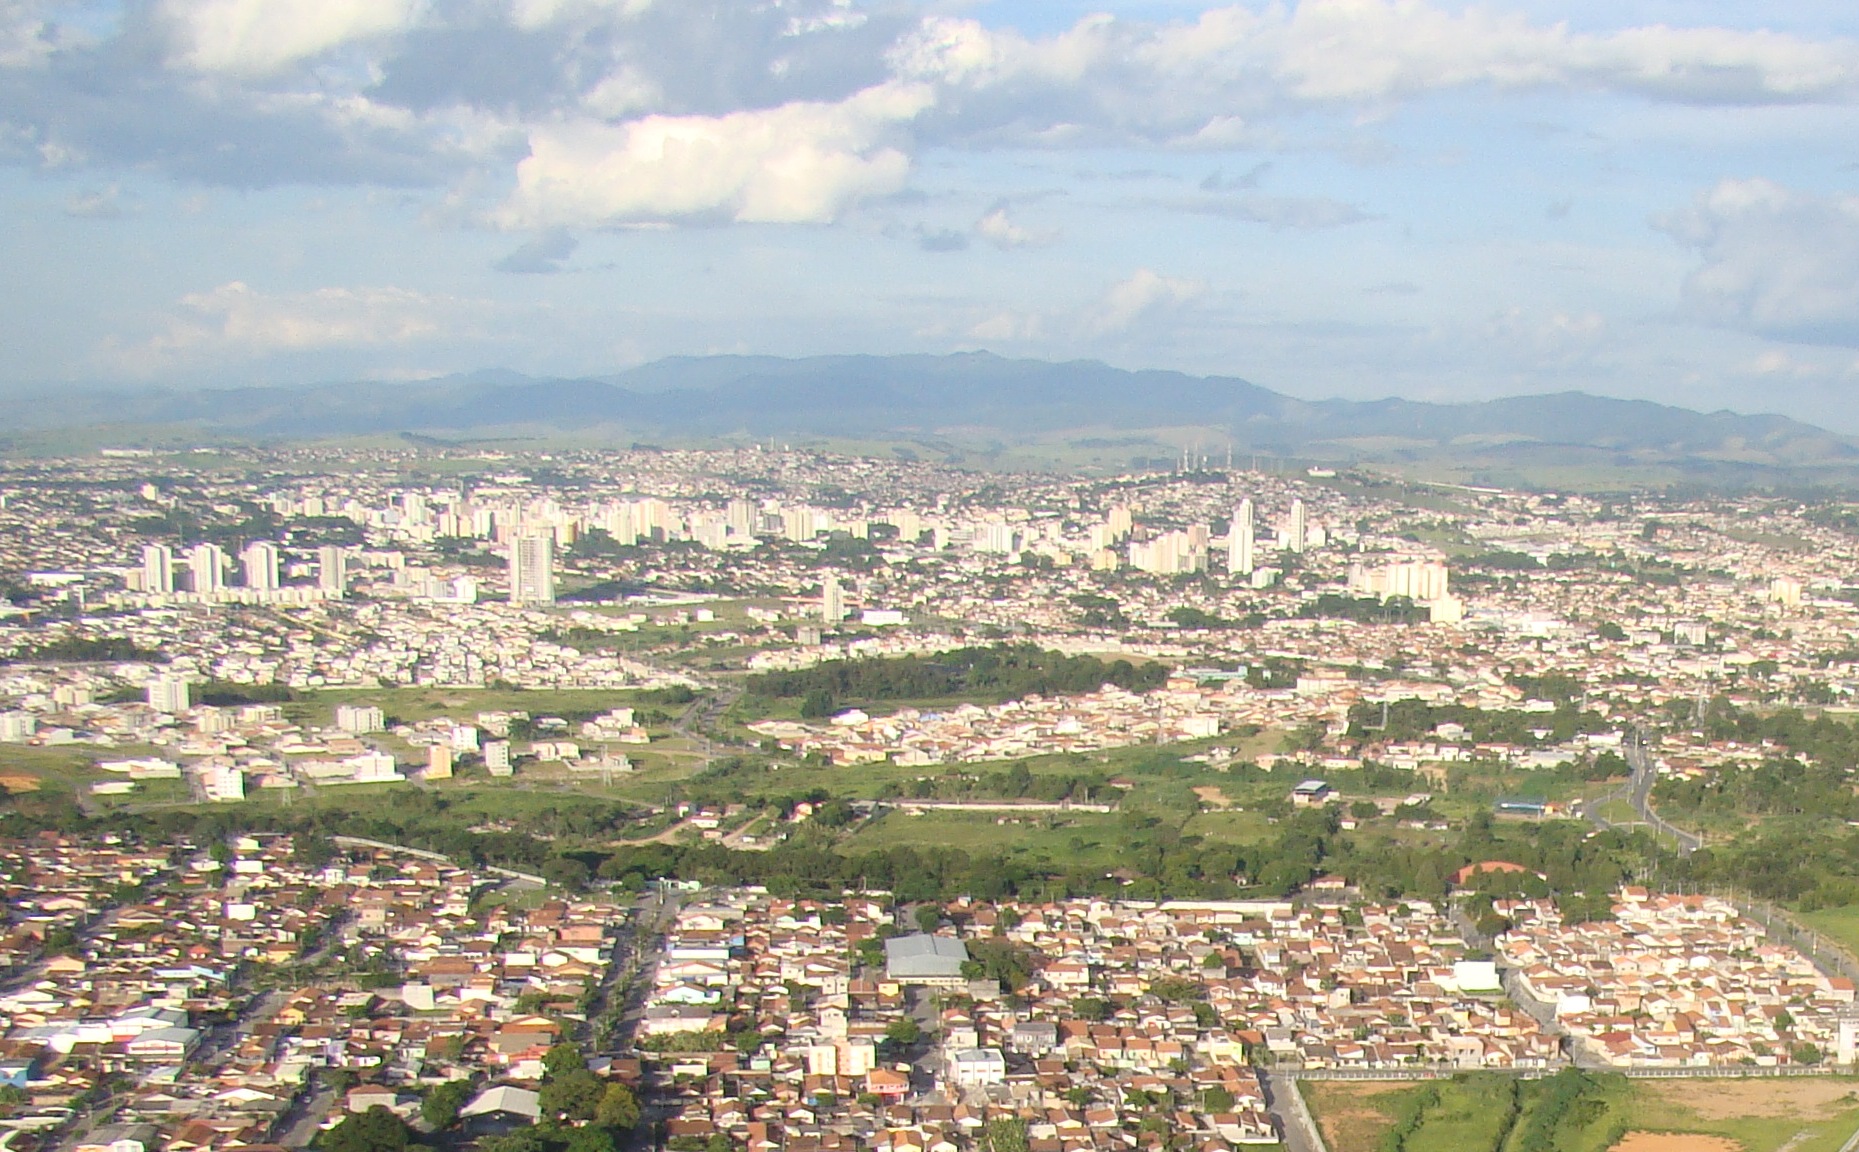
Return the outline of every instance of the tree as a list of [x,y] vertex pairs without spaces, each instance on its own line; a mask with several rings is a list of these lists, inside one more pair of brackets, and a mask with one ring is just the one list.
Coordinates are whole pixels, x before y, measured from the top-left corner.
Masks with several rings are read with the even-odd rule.
[[471,1083],[465,1080],[453,1080],[435,1087],[428,1092],[421,1104],[421,1117],[434,1132],[445,1130],[457,1122],[459,1112],[471,1095]]
[[571,1130],[566,1147],[566,1152],[618,1152],[616,1141],[612,1129],[597,1125],[588,1125]]
[[480,1142],[480,1152],[547,1152],[548,1144],[536,1127],[525,1127],[513,1131],[503,1136],[488,1138]]
[[900,1047],[908,1047],[917,1043],[921,1038],[922,1033],[918,1022],[912,1017],[904,1016],[887,1026],[885,1034],[886,1041]]
[[942,909],[933,904],[923,904],[916,907],[913,913],[914,920],[921,931],[926,932],[932,932],[940,925],[942,918]]
[[586,1069],[586,1059],[577,1044],[565,1041],[552,1046],[543,1058],[544,1079],[556,1078],[572,1072]]
[[641,1117],[641,1108],[634,1093],[626,1085],[616,1082],[607,1085],[595,1110],[594,1120],[605,1127],[629,1130],[637,1125]]
[[404,1152],[411,1141],[411,1133],[405,1122],[384,1106],[375,1105],[363,1113],[349,1116],[320,1136],[319,1145],[325,1152]]
[[1004,1118],[989,1121],[986,1126],[986,1141],[988,1152],[1028,1152],[1028,1129],[1025,1121],[1017,1118]]
[[603,1082],[593,1073],[584,1068],[545,1080],[539,1095],[539,1106],[545,1117],[560,1118],[581,1122],[594,1119],[605,1092]]

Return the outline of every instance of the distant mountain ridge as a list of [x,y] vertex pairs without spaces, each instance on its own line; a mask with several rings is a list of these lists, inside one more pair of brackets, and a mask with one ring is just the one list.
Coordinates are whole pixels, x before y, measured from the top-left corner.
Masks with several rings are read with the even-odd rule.
[[1760,468],[1859,467],[1859,441],[1781,416],[1709,412],[1572,392],[1453,404],[1407,401],[1300,401],[1241,379],[1118,369],[1100,363],[1011,360],[983,352],[948,355],[670,358],[600,378],[538,379],[499,369],[413,383],[363,382],[302,387],[95,392],[67,391],[17,404],[15,428],[40,430],[135,425],[189,426],[257,438],[333,436],[395,432],[449,435],[524,427],[576,431],[605,427],[641,438],[699,439],[732,436],[883,438],[981,434],[1009,437],[1193,428],[1229,437],[1235,450],[1333,457],[1490,452],[1552,454],[1559,450],[1631,460],[1693,460]]

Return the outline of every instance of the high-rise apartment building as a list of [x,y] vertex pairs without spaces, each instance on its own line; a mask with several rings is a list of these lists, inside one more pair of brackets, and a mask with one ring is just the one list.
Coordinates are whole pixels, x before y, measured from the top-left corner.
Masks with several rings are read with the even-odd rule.
[[509,576],[510,599],[512,603],[551,604],[556,600],[553,567],[553,535],[546,532],[520,534],[510,543]]
[[280,588],[279,569],[279,552],[277,546],[271,542],[259,541],[248,545],[241,554],[244,586],[248,588],[263,591],[272,591]]
[[221,591],[224,587],[226,560],[226,552],[216,544],[203,543],[188,551],[188,561],[192,582],[192,590],[199,594],[212,594]]
[[147,701],[150,707],[157,712],[170,715],[178,715],[188,711],[191,704],[189,683],[184,677],[176,675],[157,675],[149,679],[146,685]]
[[1307,538],[1307,515],[1304,503],[1301,499],[1295,499],[1292,504],[1287,536],[1287,549],[1293,553],[1300,554],[1305,551]]
[[338,597],[345,595],[347,588],[347,553],[341,546],[325,545],[318,549],[318,586],[325,594]]
[[846,619],[847,613],[843,589],[836,577],[828,576],[823,584],[822,595],[822,616],[826,623],[838,623]]
[[1243,500],[1235,510],[1229,529],[1228,540],[1228,569],[1230,574],[1248,576],[1256,569],[1254,511],[1253,502],[1249,498]]
[[143,575],[143,590],[153,594],[172,594],[175,589],[173,552],[167,545],[150,544],[143,547],[142,571]]

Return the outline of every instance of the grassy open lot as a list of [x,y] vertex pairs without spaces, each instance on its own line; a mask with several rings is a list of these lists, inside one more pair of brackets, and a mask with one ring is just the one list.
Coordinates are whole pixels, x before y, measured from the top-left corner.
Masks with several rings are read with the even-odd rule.
[[1808,927],[1828,937],[1842,946],[1850,953],[1859,957],[1859,906],[1848,906],[1823,909],[1813,912],[1800,914],[1796,917]]
[[81,798],[92,810],[106,810],[157,803],[186,803],[190,792],[182,780],[138,781],[134,791],[124,796],[95,796],[90,791],[90,785],[100,781],[120,781],[128,778],[96,768],[99,761],[166,756],[161,750],[143,746],[120,746],[68,745],[45,748],[10,744],[0,745],[0,776],[30,777],[38,782],[37,795],[43,799],[62,797]]
[[[1705,1079],[1630,1081],[1621,1076],[1593,1075],[1564,1109],[1549,1105],[1554,1089],[1550,1081],[1520,1081],[1513,1095],[1509,1081],[1491,1074],[1476,1074],[1428,1084],[1306,1081],[1299,1085],[1333,1152],[1380,1149],[1404,1117],[1419,1116],[1398,1146],[1398,1152],[1519,1152],[1534,1136],[1558,1152],[1608,1152],[1634,1133],[1648,1150],[1661,1145],[1669,1152],[1835,1152],[1859,1127],[1859,1080],[1844,1076],[1777,1080]],[[1654,1133],[1669,1139],[1648,1140]]]

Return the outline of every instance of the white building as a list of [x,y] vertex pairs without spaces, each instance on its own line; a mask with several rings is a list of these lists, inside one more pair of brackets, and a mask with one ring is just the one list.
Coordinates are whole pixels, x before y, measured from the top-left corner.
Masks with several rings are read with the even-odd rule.
[[172,550],[165,545],[151,544],[143,547],[142,574],[143,590],[152,594],[173,594],[175,587]]
[[275,544],[264,541],[250,543],[241,554],[244,587],[262,591],[272,591],[280,588],[279,569],[279,551]]
[[1250,576],[1256,569],[1254,511],[1253,502],[1249,498],[1242,501],[1234,512],[1228,535],[1228,569],[1230,574]]
[[510,545],[509,568],[510,601],[514,603],[553,604],[556,598],[553,568],[554,539],[552,533],[526,533],[515,538]]
[[385,717],[382,709],[376,706],[342,704],[335,707],[335,724],[340,730],[354,734],[363,734],[380,731],[385,727]]
[[146,687],[148,705],[157,712],[170,715],[178,715],[189,710],[191,703],[188,681],[184,677],[172,675],[160,675],[149,678]]
[[345,595],[347,587],[347,552],[341,546],[325,545],[318,549],[318,581],[320,589],[326,594],[337,597]]
[[984,1048],[970,1048],[954,1050],[947,1056],[946,1073],[948,1083],[958,1088],[984,1087],[1005,1082],[1006,1076],[1006,1063],[1003,1055],[998,1049]]
[[36,717],[29,713],[21,711],[0,712],[0,742],[23,742],[31,738],[36,731],[37,721]]
[[192,548],[187,557],[192,580],[192,592],[208,596],[224,589],[224,575],[227,557],[225,551],[216,544],[203,543]]

